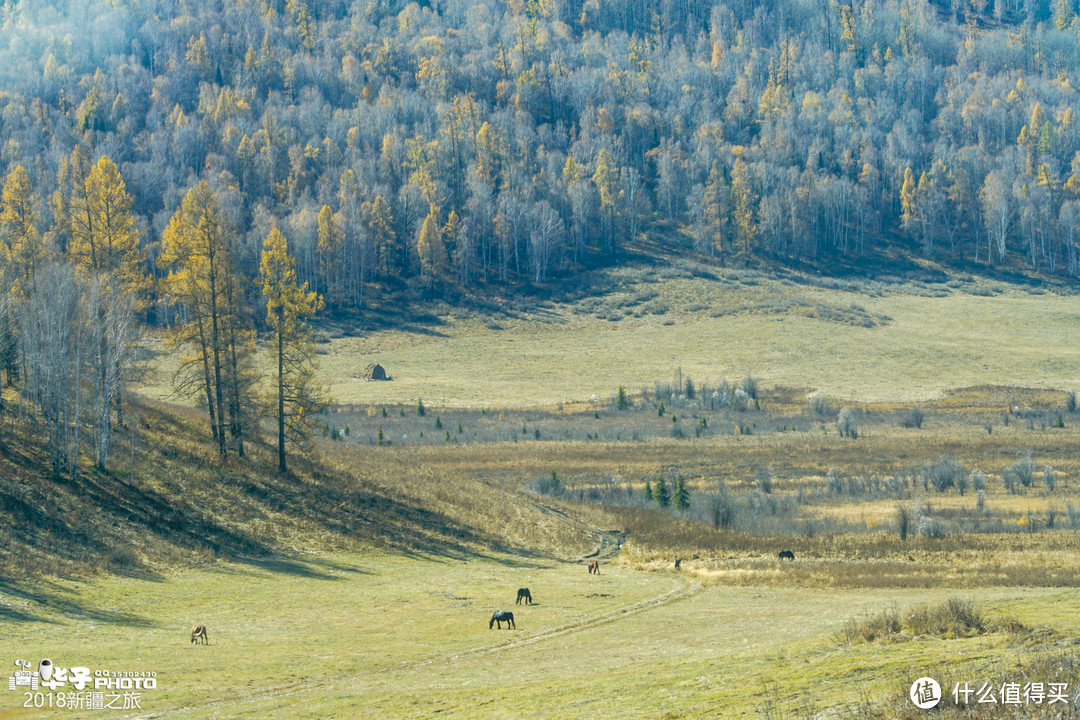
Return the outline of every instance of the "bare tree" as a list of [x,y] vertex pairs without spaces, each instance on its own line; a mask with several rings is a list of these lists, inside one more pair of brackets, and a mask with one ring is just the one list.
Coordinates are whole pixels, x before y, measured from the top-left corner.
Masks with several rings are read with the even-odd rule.
[[844,408],[839,411],[837,422],[837,427],[841,437],[846,437],[854,439],[858,438],[858,426],[855,414],[850,408]]
[[552,260],[558,249],[564,230],[561,217],[547,201],[541,201],[531,209],[532,220],[530,232],[530,254],[534,280],[540,282],[546,279]]
[[90,320],[87,324],[87,360],[93,379],[95,464],[102,470],[108,458],[111,438],[111,409],[121,396],[125,371],[133,362],[135,344],[140,333],[135,314],[136,300],[132,293],[123,291],[101,276],[86,281],[83,301],[85,316]]
[[999,262],[1003,260],[1006,252],[1006,241],[1012,227],[1013,213],[1013,205],[1008,185],[998,172],[992,171],[987,176],[979,195],[983,213],[983,221],[987,231],[988,241],[987,262],[993,262],[994,252],[996,249]]
[[81,320],[80,287],[72,268],[61,265],[49,265],[39,269],[35,279],[35,290],[22,304],[19,313],[20,333],[27,372],[25,383],[27,397],[35,406],[48,434],[52,470],[54,478],[60,478],[66,469],[74,478],[78,457],[78,424],[80,409],[83,326]]

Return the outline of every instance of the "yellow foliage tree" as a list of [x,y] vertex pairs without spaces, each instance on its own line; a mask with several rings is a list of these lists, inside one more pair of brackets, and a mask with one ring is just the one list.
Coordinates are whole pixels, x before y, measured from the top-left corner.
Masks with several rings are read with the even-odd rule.
[[917,220],[917,208],[916,201],[917,185],[910,167],[905,168],[901,192],[902,224],[904,228],[910,230],[914,227]]
[[441,279],[445,273],[447,262],[447,255],[442,233],[438,219],[438,209],[432,205],[419,233],[417,243],[417,250],[421,263],[423,275],[428,286],[432,286],[437,279]]
[[389,275],[394,265],[394,253],[396,241],[396,233],[393,226],[394,221],[389,204],[380,194],[370,203],[365,203],[363,211],[370,229],[376,253],[377,269],[378,273],[383,276]]
[[616,252],[615,241],[615,219],[617,212],[617,202],[621,194],[618,187],[618,174],[610,154],[606,148],[602,148],[597,156],[596,169],[592,178],[599,194],[601,214],[604,220],[604,233],[608,246],[609,253],[614,256]]
[[339,305],[342,299],[344,262],[343,261],[344,233],[336,220],[329,205],[324,205],[318,214],[317,229],[317,245],[318,281],[321,285],[324,294],[332,306]]
[[116,165],[104,154],[93,167],[85,181],[85,190],[72,196],[70,203],[72,214],[71,236],[68,251],[75,267],[85,273],[96,273],[108,278],[119,290],[135,292],[138,297],[149,287],[149,280],[143,272],[144,254],[140,246],[140,236],[131,213],[132,200]]
[[58,241],[60,252],[68,252],[70,247],[76,224],[90,224],[90,220],[86,215],[86,182],[92,168],[88,153],[82,145],[75,145],[69,157],[62,158],[57,177],[57,189],[50,200],[54,218],[54,234]]
[[723,197],[724,191],[722,174],[716,162],[714,162],[704,189],[703,200],[703,213],[705,221],[705,230],[707,237],[707,249],[710,254],[723,252],[723,231],[724,209]]
[[746,258],[752,253],[756,246],[757,238],[757,229],[754,217],[754,208],[756,204],[756,197],[750,183],[748,168],[742,156],[744,149],[740,146],[736,146],[733,150],[735,158],[731,171],[731,193],[736,233],[736,238],[739,254]]
[[499,169],[499,162],[502,152],[502,141],[497,130],[493,128],[488,122],[484,122],[478,131],[476,137],[476,158],[474,166],[478,177],[489,186],[494,187]]
[[251,362],[253,335],[246,325],[240,305],[241,292],[233,258],[234,231],[223,214],[218,199],[206,181],[200,181],[187,194],[165,230],[158,263],[169,272],[163,283],[163,291],[168,300],[185,308],[187,321],[174,329],[172,342],[191,346],[195,352],[184,358],[177,372],[178,389],[182,392],[205,392],[213,437],[223,458],[227,454],[226,415],[231,438],[239,456],[244,454],[243,441],[250,409],[250,395],[256,379]]
[[27,292],[33,284],[36,272],[52,254],[50,245],[38,229],[39,218],[38,205],[27,173],[21,165],[16,165],[6,177],[0,199],[0,259],[9,267],[12,288],[17,294]]
[[581,171],[579,166],[574,159],[572,155],[568,155],[562,173],[564,182],[568,187],[581,180]]
[[288,253],[287,240],[275,227],[264,242],[260,265],[261,289],[267,304],[267,322],[273,333],[273,341],[270,345],[277,366],[274,392],[264,401],[264,407],[272,407],[276,417],[279,470],[283,473],[287,472],[285,445],[287,439],[300,444],[309,437],[320,409],[326,404],[325,391],[315,381],[316,357],[311,329],[307,322],[324,304],[318,294],[307,290],[307,284],[298,285],[294,258]]

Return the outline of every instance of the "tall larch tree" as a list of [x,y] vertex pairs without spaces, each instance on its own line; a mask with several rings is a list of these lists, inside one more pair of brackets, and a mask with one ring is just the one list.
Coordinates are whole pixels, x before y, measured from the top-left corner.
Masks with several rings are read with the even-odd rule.
[[757,247],[757,229],[754,210],[757,205],[757,200],[750,181],[749,170],[743,157],[744,151],[743,146],[734,146],[733,151],[735,158],[731,171],[731,193],[738,252],[745,260]]
[[249,371],[245,361],[250,353],[250,335],[238,306],[240,295],[233,257],[233,231],[223,213],[217,197],[205,181],[200,181],[188,192],[164,233],[159,264],[169,272],[163,283],[164,295],[172,302],[185,308],[186,321],[174,329],[173,342],[189,345],[195,352],[184,359],[177,374],[178,390],[191,393],[198,387],[205,393],[213,436],[222,457],[227,455],[226,416],[228,412],[229,430],[237,447],[238,454],[242,454],[243,410],[251,404],[240,395],[250,390]]
[[314,418],[325,404],[325,395],[314,379],[316,357],[308,320],[322,307],[322,299],[314,292],[308,292],[306,283],[298,285],[294,258],[288,253],[287,240],[275,227],[264,242],[260,265],[261,287],[267,306],[267,322],[274,334],[270,346],[276,365],[275,391],[266,406],[273,407],[276,418],[279,471],[287,473],[286,440],[299,444],[310,436]]
[[725,191],[722,174],[715,161],[710,170],[708,181],[704,187],[702,212],[704,221],[702,250],[711,255],[716,255],[722,253],[724,249],[724,220],[726,216],[725,197]]
[[133,200],[117,167],[108,156],[103,155],[92,168],[85,181],[85,192],[82,198],[76,197],[71,205],[79,209],[77,215],[87,219],[77,232],[73,232],[68,247],[69,254],[76,268],[88,272],[97,272],[111,276],[118,287],[141,296],[148,288],[148,280],[144,271],[145,255],[140,246],[140,236],[131,211]]
[[610,154],[606,148],[600,150],[597,160],[596,169],[592,178],[600,198],[600,206],[604,229],[604,239],[609,255],[614,258],[617,251],[615,236],[615,220],[617,212],[617,203],[619,199],[618,174]]
[[317,244],[316,248],[318,271],[318,285],[331,308],[339,306],[343,303],[344,274],[345,266],[343,253],[344,249],[344,234],[329,205],[324,205],[319,212],[317,220]]
[[27,173],[21,165],[16,165],[6,177],[0,199],[0,242],[1,260],[11,268],[11,288],[18,294],[26,294],[32,286],[36,272],[51,256],[51,247],[38,228],[40,218],[38,201],[34,193]]
[[438,213],[438,208],[431,206],[418,235],[417,244],[417,250],[425,283],[431,287],[446,274],[447,256],[442,229],[439,224]]
[[381,195],[377,195],[372,203],[364,203],[363,212],[369,226],[376,255],[377,273],[384,277],[389,276],[395,266],[396,248],[396,233],[394,229],[394,218],[389,204]]
[[77,230],[85,234],[92,225],[86,196],[87,188],[87,179],[93,167],[88,152],[81,144],[74,147],[69,157],[62,158],[57,177],[57,188],[51,202],[54,218],[54,232],[61,252],[69,252],[71,244]]

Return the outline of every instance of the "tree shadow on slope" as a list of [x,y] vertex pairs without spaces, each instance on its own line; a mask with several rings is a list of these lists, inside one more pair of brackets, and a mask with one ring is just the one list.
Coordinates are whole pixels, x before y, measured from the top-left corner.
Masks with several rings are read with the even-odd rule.
[[[468,525],[405,496],[391,497],[391,490],[369,484],[310,461],[293,459],[298,472],[276,473],[269,448],[253,442],[247,460],[218,462],[208,443],[205,450],[190,412],[148,404],[140,407],[142,425],[134,483],[124,471],[84,469],[74,481],[52,479],[43,444],[27,432],[18,437],[8,434],[0,461],[0,580],[47,575],[76,576],[97,571],[155,581],[162,579],[154,566],[184,566],[222,557],[273,572],[330,580],[356,570],[304,552],[343,547],[377,547],[419,558],[457,560],[482,557],[509,564],[527,563],[533,553],[485,530]],[[20,611],[0,605],[0,618],[18,619]]]
[[543,556],[529,548],[510,543],[495,533],[460,522],[444,512],[424,507],[415,499],[406,496],[390,497],[388,489],[371,487],[363,481],[337,473],[316,460],[302,460],[294,458],[292,462],[298,471],[285,474],[269,473],[247,476],[240,481],[239,490],[265,507],[301,522],[312,522],[322,530],[346,540],[379,547],[411,557],[420,557],[431,560],[450,560],[485,559],[514,566],[531,564],[530,558],[539,559]]
[[[138,614],[96,607],[80,597],[76,589],[63,587],[54,582],[38,580],[30,584],[18,584],[0,579],[0,619],[27,622],[57,623],[53,616],[60,616],[66,619],[83,620],[135,628],[149,628],[155,625],[152,621]],[[11,607],[11,599],[16,599],[26,608],[40,608],[37,612]]]

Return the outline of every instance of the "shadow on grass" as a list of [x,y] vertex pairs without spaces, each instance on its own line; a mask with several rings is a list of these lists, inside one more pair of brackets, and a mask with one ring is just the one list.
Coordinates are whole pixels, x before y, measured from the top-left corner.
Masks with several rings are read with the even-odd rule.
[[55,621],[22,612],[12,607],[5,605],[3,596],[0,594],[0,621],[7,622],[40,622],[55,623]]
[[57,587],[54,583],[39,580],[25,585],[19,585],[6,581],[0,581],[0,603],[6,597],[14,597],[29,603],[40,610],[36,612],[18,610],[8,607],[0,606],[0,617],[14,620],[53,623],[57,622],[48,615],[59,615],[67,619],[88,620],[127,627],[153,627],[154,623],[141,615],[95,607],[79,599],[75,590]]
[[[4,434],[9,450],[0,461],[0,579],[0,589],[64,615],[92,617],[103,622],[139,624],[138,617],[95,610],[57,592],[17,589],[40,586],[34,581],[13,583],[13,579],[39,575],[74,576],[103,570],[121,576],[159,582],[165,580],[146,561],[164,559],[166,563],[226,559],[255,570],[328,581],[373,571],[290,549],[297,537],[338,538],[328,543],[333,546],[375,547],[409,557],[438,561],[482,560],[514,567],[534,567],[547,556],[505,541],[498,533],[468,524],[389,487],[373,484],[323,460],[292,459],[297,472],[277,473],[268,447],[252,441],[248,458],[219,463],[211,451],[191,442],[202,419],[193,413],[146,402],[138,408],[141,440],[134,482],[124,471],[85,469],[74,482],[47,476],[48,457],[31,432],[20,437]],[[37,619],[41,613],[4,606],[0,600],[0,619]],[[320,550],[327,542],[320,538],[312,549]]]
[[372,575],[371,571],[322,559],[313,560],[306,558],[302,559],[279,554],[264,558],[248,557],[240,557],[233,559],[238,563],[260,569],[267,572],[287,574],[311,579],[331,581],[343,579],[346,574],[353,574]]

